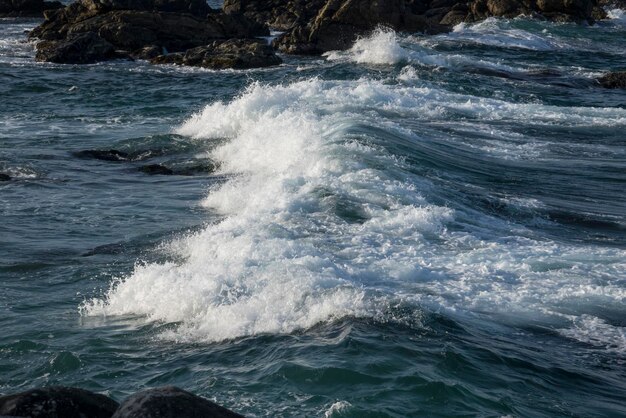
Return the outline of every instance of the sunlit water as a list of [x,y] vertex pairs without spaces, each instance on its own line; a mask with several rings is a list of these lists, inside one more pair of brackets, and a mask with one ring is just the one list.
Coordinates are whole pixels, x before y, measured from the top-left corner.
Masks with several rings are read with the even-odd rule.
[[[626,68],[624,13],[613,9],[610,20],[591,27],[523,20],[489,20],[473,25],[458,25],[452,33],[429,37],[377,31],[348,50],[314,58],[285,57],[281,67],[247,71],[215,71],[123,61],[81,66],[36,63],[25,34],[38,20],[0,20],[0,170],[15,178],[0,185],[0,393],[51,384],[73,385],[108,394],[118,400],[146,386],[175,384],[250,416],[376,417],[381,416],[618,416],[626,414],[626,92],[600,89],[593,79],[607,71]],[[143,158],[139,161],[113,162],[77,158],[72,152],[88,149],[118,149]],[[141,165],[159,163],[194,175],[150,176],[137,171]]]

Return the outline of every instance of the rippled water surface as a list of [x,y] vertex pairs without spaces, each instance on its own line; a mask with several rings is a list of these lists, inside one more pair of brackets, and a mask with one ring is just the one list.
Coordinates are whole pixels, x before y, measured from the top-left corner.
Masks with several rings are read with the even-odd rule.
[[[626,91],[601,89],[593,79],[610,70],[626,69],[624,11],[612,10],[611,19],[591,27],[523,20],[489,20],[434,37],[377,31],[348,50],[314,58],[284,56],[280,68],[223,72],[121,61],[82,66],[36,63],[25,33],[39,21],[0,19],[0,170],[14,179],[0,184],[0,393],[53,384],[73,385],[108,394],[118,400],[146,386],[175,384],[249,416],[392,417],[419,416],[614,417],[626,414]],[[78,150],[117,149],[134,157],[127,162],[79,158]],[[146,164],[163,164],[179,174],[154,177],[139,171]]]

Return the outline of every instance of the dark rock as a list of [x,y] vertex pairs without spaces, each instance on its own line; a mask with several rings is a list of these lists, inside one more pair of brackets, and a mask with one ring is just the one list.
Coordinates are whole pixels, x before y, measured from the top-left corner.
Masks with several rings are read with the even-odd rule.
[[[30,33],[30,39],[61,42],[47,43],[41,42],[37,44],[37,49],[45,50],[38,54],[38,59],[46,61],[86,63],[121,57],[151,58],[160,47],[159,55],[163,53],[163,48],[170,51],[180,51],[208,44],[215,39],[246,38],[269,35],[268,28],[247,19],[242,15],[219,13],[206,13],[209,9],[204,0],[80,0],[62,9],[46,12],[44,22]],[[77,50],[86,48],[93,48],[93,54],[85,54]],[[57,57],[67,55],[68,50],[72,59],[63,59]],[[201,8],[201,3],[205,5],[207,9]]]
[[111,418],[119,404],[106,396],[75,388],[57,387],[48,388],[36,389],[11,395],[0,397],[0,415],[7,415],[36,418]]
[[203,398],[199,397],[175,387],[171,386],[150,389],[137,393],[131,396],[123,402],[113,416],[113,418],[152,418],[156,417],[165,418],[242,418],[242,416]]
[[61,8],[64,5],[57,1],[50,2],[42,0],[0,0],[0,17],[42,17],[44,10]]
[[566,15],[575,20],[585,20],[589,18],[593,9],[593,4],[592,0],[536,0],[537,9],[542,14],[552,20],[556,17],[562,18],[562,15]]
[[446,25],[454,26],[465,21],[467,14],[468,13],[464,11],[460,11],[450,10],[440,21],[441,24]]
[[443,8],[436,19],[430,19],[425,15],[417,15],[413,13],[411,5],[405,0],[327,0],[316,16],[308,24],[297,26],[275,41],[275,45],[285,53],[310,54],[317,54],[332,50],[340,50],[349,48],[359,36],[365,35],[380,26],[388,27],[398,31],[415,32],[437,33],[448,29],[441,26],[438,21],[451,9]]
[[116,56],[115,49],[113,45],[94,33],[88,32],[89,33],[73,34],[66,39],[61,41],[42,41],[37,44],[36,60],[41,61],[68,64],[86,64],[106,60]]
[[208,45],[190,49],[184,53],[176,54],[172,54],[155,58],[151,62],[157,64],[174,64],[201,67],[215,69],[224,69],[228,68],[239,69],[257,68],[278,65],[283,61],[274,53],[273,49],[262,41],[249,39],[232,39],[225,41],[216,41]]
[[4,173],[0,173],[0,181],[10,181],[11,179],[11,177],[9,175]]
[[140,166],[138,170],[146,174],[153,175],[172,175],[175,173],[171,169],[162,165],[158,164],[149,164],[151,165]]
[[266,24],[270,27],[277,30],[288,30],[299,25],[305,25],[317,15],[327,0],[224,0],[223,10],[230,15],[231,13],[243,14],[249,19],[253,20],[261,24]]
[[107,161],[128,161],[132,159],[129,154],[125,152],[120,151],[113,149],[108,150],[85,150],[72,153],[75,157],[95,159]]
[[597,79],[601,85],[606,88],[615,89],[619,88],[622,89],[626,89],[626,71],[621,72],[615,72],[609,73]]
[[153,59],[161,55],[166,53],[163,47],[158,46],[154,45],[150,45],[134,51],[131,55],[133,59],[141,59],[148,60]]

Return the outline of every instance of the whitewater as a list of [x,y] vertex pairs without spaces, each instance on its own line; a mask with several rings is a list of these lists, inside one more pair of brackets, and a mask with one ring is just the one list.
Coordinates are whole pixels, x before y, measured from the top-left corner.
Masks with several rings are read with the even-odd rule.
[[[251,416],[619,416],[625,414],[626,307],[626,93],[598,88],[594,77],[626,65],[624,12],[617,9],[596,26],[548,23],[522,18],[457,25],[451,33],[434,36],[399,34],[382,28],[357,41],[351,49],[315,58],[287,57],[279,68],[242,71],[214,71],[124,62],[68,67],[34,63],[32,47],[19,39],[31,21],[0,22],[0,67],[6,104],[0,114],[0,169],[18,180],[1,185],[3,226],[1,272],[6,290],[1,298],[6,334],[0,341],[0,392],[32,383],[78,384],[119,397],[145,385],[178,384]],[[145,176],[133,171],[137,165],[75,159],[70,152],[86,148],[121,149],[173,167],[212,167],[196,176]],[[38,97],[27,110],[20,103]]]

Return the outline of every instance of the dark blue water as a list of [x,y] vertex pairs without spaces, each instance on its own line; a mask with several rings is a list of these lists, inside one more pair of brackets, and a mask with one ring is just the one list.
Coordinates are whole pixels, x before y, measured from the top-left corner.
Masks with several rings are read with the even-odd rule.
[[[626,91],[600,89],[593,79],[607,71],[626,68],[624,12],[612,11],[612,19],[592,27],[522,20],[491,20],[433,37],[377,32],[348,51],[319,58],[284,57],[284,66],[262,70],[221,72],[123,61],[83,66],[36,63],[24,32],[39,24],[36,20],[0,20],[0,170],[14,179],[0,184],[0,393],[44,385],[71,385],[106,393],[119,400],[142,387],[175,384],[250,416],[401,417],[407,416],[614,417],[626,415]],[[104,161],[75,155],[86,149],[115,149],[133,156],[129,161]],[[179,174],[171,176],[147,175],[139,169],[148,164],[163,164]]]

